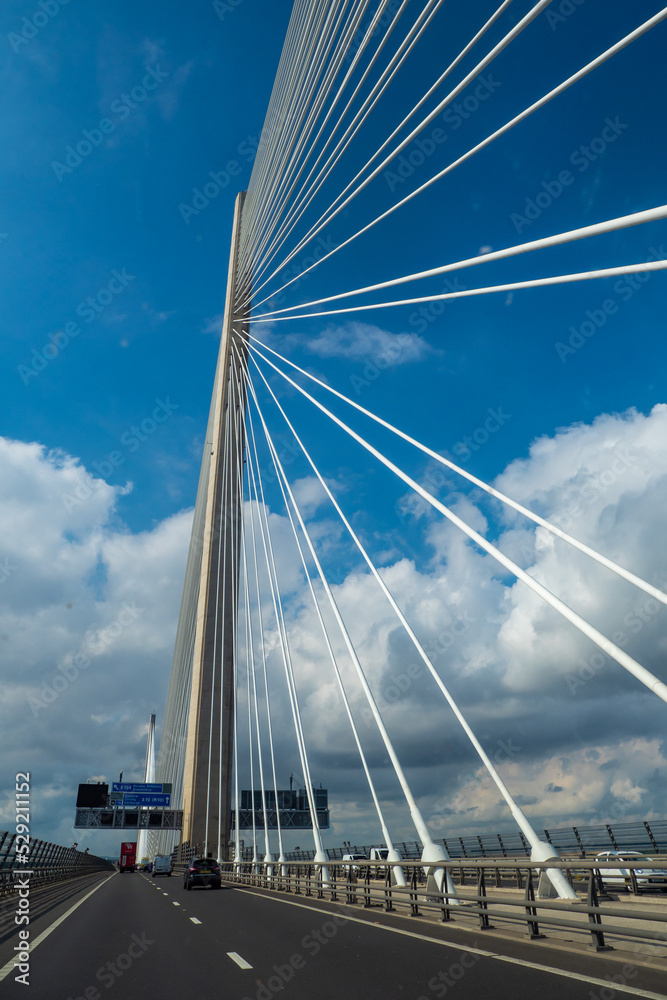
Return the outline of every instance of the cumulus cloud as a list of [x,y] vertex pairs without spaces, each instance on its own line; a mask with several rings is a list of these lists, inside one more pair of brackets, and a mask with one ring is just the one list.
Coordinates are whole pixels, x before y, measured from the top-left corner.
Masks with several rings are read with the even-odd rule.
[[[116,504],[123,490],[89,474],[75,458],[59,452],[47,452],[41,445],[0,439],[0,611],[0,640],[3,666],[0,682],[0,728],[5,775],[26,769],[33,774],[33,817],[40,836],[70,840],[77,784],[100,772],[112,780],[120,769],[140,777],[149,715],[164,705],[192,514],[183,512],[158,524],[152,531],[130,534],[117,517]],[[5,829],[11,818],[8,801],[0,811],[0,825]]]
[[362,362],[373,361],[383,368],[412,363],[421,360],[435,350],[422,337],[414,333],[395,334],[368,323],[353,321],[338,325],[329,325],[314,338],[302,334],[274,332],[276,324],[270,325],[270,329],[260,327],[259,337],[281,354],[297,348],[322,358],[340,358]]
[[[417,520],[431,551],[430,559],[399,559],[383,569],[383,577],[488,752],[536,826],[645,819],[656,810],[656,777],[665,767],[664,704],[598,648],[435,513],[412,515],[407,507],[405,518]],[[578,424],[536,441],[527,458],[511,463],[494,485],[653,583],[665,587],[660,546],[667,506],[667,457],[664,452],[667,407],[659,405],[648,416],[635,412],[601,416],[590,425]],[[477,832],[482,828],[509,828],[507,809],[379,589],[368,573],[356,569],[335,587],[336,598],[376,698],[434,833]],[[471,493],[454,500],[457,511],[519,560],[529,572],[652,671],[664,678],[665,607],[534,525]],[[364,799],[366,792],[336,686],[318,642],[316,615],[304,600],[292,609],[293,653],[300,679],[303,711],[318,773],[335,789],[345,772],[345,793]],[[403,835],[408,828],[395,779],[330,614],[324,613],[378,784]],[[368,837],[373,839],[371,810],[366,811]],[[337,832],[346,839],[351,832],[338,824]]]
[[[0,639],[4,653],[0,696],[0,736],[6,769],[35,771],[35,819],[41,835],[67,841],[70,837],[76,783],[94,774],[141,774],[148,716],[165,701],[191,521],[190,513],[182,512],[144,532],[132,534],[117,517],[119,490],[90,475],[75,458],[32,444],[0,440]],[[406,509],[402,517],[422,537],[421,551],[400,555],[400,534],[380,572],[482,743],[536,828],[662,817],[661,776],[665,769],[664,704],[436,513]],[[335,597],[390,734],[434,837],[513,829],[506,807],[380,590],[357,554],[340,554],[341,536],[315,479],[297,479],[293,486],[330,566],[346,567],[332,574]],[[645,414],[630,411],[562,429],[535,442],[527,457],[510,463],[494,485],[652,582],[664,587],[661,540],[667,504],[666,406]],[[313,780],[330,788],[333,825],[329,843],[377,841],[380,836],[340,696],[284,512],[268,511]],[[665,608],[545,532],[470,490],[453,498],[458,510],[571,606],[664,680]],[[382,804],[396,840],[415,839],[405,804],[321,584],[314,585]],[[268,600],[262,610],[280,785],[285,788],[291,771],[302,782],[277,630]],[[0,827],[10,822],[10,800],[0,800]],[[254,609],[254,637],[259,638],[260,622]],[[375,543],[386,554],[386,538]]]

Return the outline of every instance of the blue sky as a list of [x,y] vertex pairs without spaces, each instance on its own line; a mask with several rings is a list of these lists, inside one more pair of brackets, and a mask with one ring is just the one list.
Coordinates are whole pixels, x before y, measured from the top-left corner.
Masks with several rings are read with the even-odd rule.
[[[290,4],[248,0],[233,4],[83,4],[8,0],[1,11],[0,50],[4,88],[1,253],[4,269],[0,376],[6,468],[0,560],[12,567],[0,590],[9,653],[5,687],[19,707],[93,631],[116,621],[125,602],[145,597],[141,638],[129,628],[108,655],[103,680],[82,679],[43,716],[27,713],[10,758],[21,768],[40,718],[45,721],[34,767],[42,767],[42,820],[53,836],[68,837],[72,782],[91,776],[74,738],[63,735],[77,718],[94,745],[101,730],[94,774],[140,765],[145,720],[164,703],[185,558],[217,351],[234,201],[247,184],[289,17]],[[594,464],[607,446],[647,448],[653,457],[649,473],[593,512],[589,539],[614,545],[637,570],[659,575],[650,537],[607,538],[603,510],[621,520],[631,505],[658,532],[661,522],[660,420],[651,411],[665,399],[664,274],[655,272],[647,281],[616,279],[453,301],[420,315],[415,306],[275,324],[259,336],[370,408],[488,480],[504,475],[551,516],[567,508],[576,472],[595,481],[607,466]],[[663,63],[667,25],[662,24],[287,292],[281,305],[290,305],[664,203],[666,169]],[[474,114],[453,113],[439,124],[447,137],[408,178],[385,172],[322,233],[326,245],[336,244],[661,8],[657,1],[586,0],[577,6],[556,1],[493,63]],[[454,605],[479,570],[491,591],[501,585],[427,516],[405,507],[405,492],[288,390],[280,389],[379,560],[403,579],[402,560],[411,560],[422,581],[450,573]],[[322,210],[497,6],[446,3],[423,42],[317,200]],[[665,257],[666,224],[659,222],[505,262],[487,264],[450,276],[456,289]],[[536,739],[531,767],[548,769],[572,747],[589,754],[592,740],[568,703],[564,738]],[[324,540],[331,571],[343,577],[357,565],[317,502],[311,510]],[[454,771],[439,776],[403,733],[423,795],[441,780],[454,790]],[[339,791],[340,814],[369,838],[373,834],[363,809]],[[478,49],[485,52],[532,5],[518,0]],[[214,175],[221,191],[195,215],[187,207]],[[663,637],[657,615],[639,637],[653,659]],[[416,477],[428,475],[428,463],[401,446],[395,452]],[[515,598],[508,588],[489,612],[501,629]],[[525,719],[541,712],[537,699],[513,717],[514,732],[533,731]],[[512,531],[497,511],[479,505],[494,535]],[[398,290],[416,295],[449,289],[437,278]],[[467,685],[471,652],[460,666],[461,695],[475,704]],[[623,816],[646,801],[627,789]],[[660,731],[660,713],[649,710],[648,740]],[[501,724],[488,722],[491,742],[508,735]],[[328,782],[325,748],[317,746],[319,769]],[[480,822],[500,822],[491,805]],[[472,505],[457,483],[456,502]],[[621,698],[627,681],[613,674]],[[655,770],[657,745],[645,756]],[[624,591],[623,615],[634,605]],[[310,474],[296,462],[294,477]]]

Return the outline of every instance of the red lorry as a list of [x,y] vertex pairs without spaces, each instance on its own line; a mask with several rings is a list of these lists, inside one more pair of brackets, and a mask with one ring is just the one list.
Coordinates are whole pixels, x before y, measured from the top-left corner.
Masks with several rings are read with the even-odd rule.
[[136,868],[136,850],[137,846],[136,842],[123,842],[121,845],[119,865],[119,872],[134,872]]

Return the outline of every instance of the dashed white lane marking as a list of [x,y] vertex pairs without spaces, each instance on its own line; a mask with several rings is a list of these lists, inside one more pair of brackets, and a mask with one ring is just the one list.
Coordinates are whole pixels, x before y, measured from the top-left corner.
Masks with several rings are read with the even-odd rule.
[[252,969],[252,966],[241,957],[238,953],[234,952],[228,952],[227,954],[240,968],[245,970]]
[[202,922],[198,919],[195,917],[190,917],[189,920],[195,924],[201,924]]
[[[560,977],[567,978],[609,989],[609,980],[604,980],[496,953],[478,948],[446,941],[398,928],[380,924],[373,924],[353,916],[344,916],[346,921],[361,924],[369,928],[381,930],[438,945],[450,949],[465,951],[505,963],[515,965]],[[615,982],[613,987],[617,992],[654,1000],[666,1000],[667,994],[659,994],[628,985],[620,985]],[[270,896],[235,887],[237,891],[289,905],[330,915],[333,911],[298,903],[278,897]]]
[[172,905],[176,906],[180,906],[181,904],[179,902],[173,901]]
[[168,896],[168,893],[167,892],[163,892],[163,895]]

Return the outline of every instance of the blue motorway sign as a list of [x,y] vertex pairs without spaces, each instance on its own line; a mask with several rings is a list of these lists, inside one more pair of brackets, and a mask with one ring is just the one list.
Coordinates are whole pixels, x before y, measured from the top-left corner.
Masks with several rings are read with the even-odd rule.
[[170,806],[171,794],[139,794],[125,793],[123,799],[123,805],[126,807],[134,807],[149,806],[167,808]]
[[119,782],[112,782],[112,792],[133,793],[163,793],[163,785],[160,783],[141,783]]

